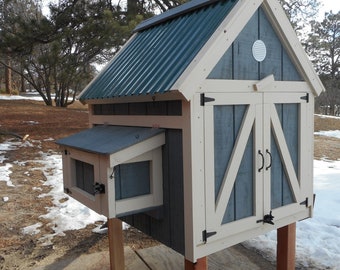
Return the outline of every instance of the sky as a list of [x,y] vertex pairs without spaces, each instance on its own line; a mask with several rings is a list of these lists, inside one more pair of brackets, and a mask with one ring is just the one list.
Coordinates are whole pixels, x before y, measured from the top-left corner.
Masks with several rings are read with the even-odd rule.
[[331,10],[334,14],[340,11],[340,1],[338,0],[322,0],[320,1],[322,5],[322,6],[319,12],[319,17],[322,18],[323,18],[325,12],[327,12]]
[[[334,12],[332,13],[337,13],[340,9],[340,1],[338,0],[318,0],[321,2],[322,6],[319,12],[320,19],[321,18],[322,18],[325,12],[328,11],[332,10]],[[42,0],[43,8],[43,12],[44,14],[48,14],[48,3],[53,2],[55,3],[59,0]]]

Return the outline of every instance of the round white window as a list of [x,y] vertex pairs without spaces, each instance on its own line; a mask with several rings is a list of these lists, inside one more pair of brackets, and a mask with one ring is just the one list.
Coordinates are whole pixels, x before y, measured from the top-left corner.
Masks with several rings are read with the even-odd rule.
[[266,47],[265,43],[261,40],[256,40],[253,45],[252,47],[252,51],[253,57],[254,57],[256,61],[261,62],[265,59],[266,55]]

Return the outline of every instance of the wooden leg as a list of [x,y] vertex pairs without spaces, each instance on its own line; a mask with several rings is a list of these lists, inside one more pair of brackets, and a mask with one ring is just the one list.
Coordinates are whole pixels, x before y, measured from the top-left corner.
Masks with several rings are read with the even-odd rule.
[[185,270],[207,270],[207,257],[203,257],[203,258],[198,259],[196,263],[192,263],[192,262],[185,259]]
[[108,230],[109,246],[110,266],[110,270],[124,270],[125,268],[124,257],[124,244],[123,240],[122,221],[116,218],[111,218],[113,219],[108,219]]
[[295,260],[296,238],[296,223],[292,223],[292,224],[286,226],[278,229],[277,232],[277,270],[291,270],[295,269]]

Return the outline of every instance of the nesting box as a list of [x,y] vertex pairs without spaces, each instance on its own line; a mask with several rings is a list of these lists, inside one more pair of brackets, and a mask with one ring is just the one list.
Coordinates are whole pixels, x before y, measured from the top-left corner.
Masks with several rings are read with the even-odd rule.
[[90,129],[58,141],[63,150],[64,178],[65,191],[94,210],[111,218],[118,217],[179,252],[192,261],[255,236],[312,216],[313,204],[313,123],[314,97],[323,91],[323,87],[277,0],[258,0],[218,1],[196,0],[143,22],[137,26],[132,37],[106,67],[86,88],[80,95],[80,100],[89,105]]

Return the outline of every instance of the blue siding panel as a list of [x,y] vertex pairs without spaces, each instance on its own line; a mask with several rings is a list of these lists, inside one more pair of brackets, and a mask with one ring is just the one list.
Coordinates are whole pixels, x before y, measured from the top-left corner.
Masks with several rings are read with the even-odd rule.
[[[221,188],[221,185],[233,151],[237,137],[240,131],[241,125],[247,110],[247,105],[220,105],[218,106],[214,106],[214,153],[215,175],[215,201]],[[254,203],[253,164],[253,154],[254,150],[253,141],[253,133],[251,131],[247,144],[235,181],[222,222],[223,224],[244,218],[253,215]]]
[[208,40],[235,4],[236,1],[213,1],[210,5],[206,5],[183,15],[138,32],[112,61],[106,69],[101,73],[97,77],[80,96],[80,100],[99,99],[147,94],[164,93],[171,90],[172,86]]
[[[231,46],[227,49],[225,53],[211,72],[207,78],[208,79],[229,79],[248,80],[260,80],[273,73],[276,81],[302,81],[302,78],[286,51],[282,45],[280,39],[269,21],[263,9],[259,8],[246,25]],[[262,40],[266,46],[266,58],[261,62],[257,62],[252,55],[252,47],[254,42],[259,39]]]
[[[294,202],[293,193],[289,184],[289,183],[277,144],[272,133],[271,138],[271,150],[273,163],[271,169],[271,207],[274,209]],[[298,175],[298,161],[299,157],[298,150],[298,138],[299,130],[298,126],[299,112],[299,104],[276,104],[277,113],[279,117],[286,141],[295,170],[296,175]]]

